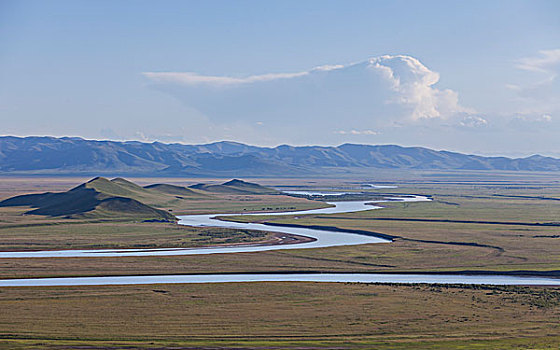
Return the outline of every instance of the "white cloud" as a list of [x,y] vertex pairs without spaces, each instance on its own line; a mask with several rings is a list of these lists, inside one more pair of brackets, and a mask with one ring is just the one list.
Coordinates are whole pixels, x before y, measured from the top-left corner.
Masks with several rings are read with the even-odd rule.
[[552,122],[552,116],[548,114],[545,114],[541,115],[519,115],[514,117],[513,120],[517,122],[532,123],[547,123]]
[[488,125],[488,121],[480,116],[471,115],[463,118],[459,123],[460,126],[468,128],[478,128],[483,127]]
[[552,50],[543,50],[539,51],[539,56],[529,57],[518,60],[516,67],[524,70],[536,72],[555,73],[554,68],[560,65],[560,49],[554,49]]
[[350,131],[343,130],[339,130],[335,132],[336,134],[345,135],[379,135],[380,133],[376,131],[372,130],[348,130]]
[[[557,77],[560,73],[560,49],[542,50],[536,56],[523,58],[518,60],[515,67],[530,73],[523,76],[524,79],[519,81],[514,84],[509,84],[505,86],[514,94],[511,100],[510,109],[517,122],[528,122],[548,121],[542,116],[557,114],[560,110],[560,82]],[[525,116],[523,120],[519,119],[519,115]]]
[[322,71],[329,71],[331,70],[344,68],[344,65],[322,65],[324,66],[319,66],[314,68],[313,70]]
[[[430,70],[414,57],[399,55],[394,56],[386,55],[347,65],[330,65],[320,66],[303,72],[254,75],[243,78],[224,76],[211,76],[188,72],[146,72],[142,74],[152,81],[160,89],[171,93],[193,107],[212,118],[226,117],[251,119],[250,114],[256,114],[264,116],[274,110],[282,110],[285,116],[289,115],[310,118],[314,115],[330,116],[338,119],[348,117],[362,120],[377,119],[390,123],[437,118],[445,119],[457,113],[470,113],[475,112],[460,105],[457,93],[449,89],[441,90],[433,87],[439,80],[439,74]],[[223,110],[216,105],[223,106]]]
[[369,68],[379,70],[382,76],[390,82],[391,89],[397,93],[395,102],[412,107],[410,118],[416,120],[434,118],[447,118],[455,113],[464,112],[474,112],[470,109],[459,106],[457,93],[451,90],[440,90],[433,87],[439,80],[439,74],[430,70],[414,57],[401,55],[397,56],[389,56],[388,55],[375,58],[369,60]]
[[273,73],[258,75],[254,75],[243,78],[230,77],[224,76],[212,76],[202,75],[192,72],[143,72],[142,74],[153,81],[159,83],[164,83],[191,85],[202,85],[222,87],[233,87],[248,84],[271,81],[275,80],[302,77],[307,75],[314,71],[329,71],[344,68],[344,65],[325,65],[316,67],[309,71],[290,73]]
[[158,83],[173,83],[189,85],[193,85],[226,86],[231,86],[247,84],[259,82],[263,82],[280,79],[286,79],[303,76],[308,74],[308,72],[292,73],[281,74],[283,73],[273,74],[255,75],[244,78],[225,77],[217,76],[206,76],[191,72],[144,72],[143,75],[148,78]]

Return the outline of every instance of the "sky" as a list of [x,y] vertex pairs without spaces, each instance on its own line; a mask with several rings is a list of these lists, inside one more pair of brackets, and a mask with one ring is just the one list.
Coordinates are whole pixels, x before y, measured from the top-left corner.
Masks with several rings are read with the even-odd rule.
[[560,157],[560,1],[309,1],[54,1],[0,0],[0,135],[78,136],[83,138],[195,144],[226,140],[264,146],[290,145],[391,144],[418,146],[485,155],[527,156],[537,154]]

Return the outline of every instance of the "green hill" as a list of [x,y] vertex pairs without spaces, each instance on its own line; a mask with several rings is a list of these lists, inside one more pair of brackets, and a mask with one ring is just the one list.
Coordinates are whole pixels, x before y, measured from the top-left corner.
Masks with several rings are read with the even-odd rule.
[[175,217],[166,211],[155,208],[148,204],[143,203],[144,200],[153,201],[162,201],[174,199],[172,197],[162,198],[161,194],[153,192],[126,180],[119,178],[111,180],[101,177],[97,177],[66,192],[23,195],[10,198],[0,202],[0,206],[28,206],[34,208],[25,214],[31,214],[53,216],[61,216],[75,218],[133,218],[137,219],[175,221]]
[[233,180],[219,185],[201,184],[195,185],[190,188],[166,184],[154,184],[143,187],[122,178],[117,178],[110,180],[103,177],[97,177],[65,192],[22,195],[10,198],[0,202],[0,207],[17,206],[23,206],[33,208],[25,213],[28,214],[43,215],[55,217],[80,218],[105,218],[143,220],[157,220],[174,221],[175,217],[169,212],[191,207],[190,201],[197,199],[212,199],[214,194],[260,195],[265,194],[278,194],[276,190],[255,184],[239,180]]
[[276,194],[280,193],[279,191],[263,186],[253,183],[243,181],[237,179],[233,179],[233,180],[217,185],[206,184],[202,183],[191,186],[189,188],[213,193],[230,194],[243,194],[247,195],[252,194]]
[[149,185],[144,187],[144,189],[148,189],[152,192],[156,192],[164,194],[184,197],[189,198],[207,197],[207,195],[201,192],[181,186],[172,185],[166,184],[155,184]]

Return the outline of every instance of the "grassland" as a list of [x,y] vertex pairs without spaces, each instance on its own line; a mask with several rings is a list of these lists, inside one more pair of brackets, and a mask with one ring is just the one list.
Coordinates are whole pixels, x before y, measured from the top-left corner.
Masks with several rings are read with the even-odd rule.
[[207,228],[203,229],[172,224],[158,223],[133,223],[96,222],[69,224],[65,223],[34,226],[24,225],[10,227],[6,225],[0,231],[2,238],[1,250],[39,250],[62,249],[103,249],[126,248],[156,248],[179,247],[196,247],[225,244],[236,244],[254,242],[273,242],[276,235],[269,232],[242,230],[235,230],[223,228]]
[[[196,247],[223,244],[262,243],[278,243],[277,235],[272,233],[252,232],[245,230],[232,230],[216,228],[198,228],[179,226],[172,223],[143,221],[154,221],[150,211],[126,211],[120,210],[112,212],[101,206],[95,206],[99,201],[95,196],[109,197],[116,196],[128,197],[161,209],[159,212],[180,214],[191,213],[226,212],[230,211],[243,212],[290,210],[298,210],[328,206],[323,203],[279,195],[265,194],[254,195],[238,194],[248,185],[244,183],[230,187],[214,185],[220,189],[224,187],[236,194],[219,194],[187,189],[183,187],[155,186],[147,189],[122,179],[113,180],[99,179],[89,182],[70,192],[63,192],[63,186],[67,189],[76,185],[69,182],[43,179],[24,181],[18,178],[4,178],[0,187],[6,193],[0,199],[8,195],[52,191],[62,192],[63,196],[51,202],[62,203],[54,209],[46,205],[43,211],[49,212],[58,212],[73,205],[77,195],[83,192],[86,199],[80,202],[80,208],[96,208],[89,211],[79,213],[70,217],[57,215],[29,215],[38,212],[27,206],[0,207],[0,249],[7,250],[97,249],[104,248],[135,248]],[[173,191],[180,191],[181,196],[174,195]],[[19,193],[13,190],[19,187]]]
[[[560,289],[535,287],[522,288],[420,285],[377,285],[310,283],[235,283],[229,284],[29,288],[4,288],[0,293],[0,348],[80,348],[86,346],[105,349],[142,348],[319,349],[323,348],[406,349],[554,349],[560,348]],[[385,209],[346,214],[274,217],[268,216],[250,217],[251,221],[327,226],[376,232],[396,237],[393,243],[317,249],[301,249],[251,253],[160,257],[29,259],[0,259],[0,278],[64,276],[301,271],[346,272],[456,272],[465,271],[543,274],[559,275],[560,265],[560,184],[554,175],[436,173],[399,181],[399,188],[376,191],[390,194],[409,193],[432,195],[435,200],[425,203],[384,203]],[[97,247],[103,244],[117,247],[219,244],[233,238],[242,242],[272,239],[268,233],[255,237],[249,232],[210,233],[211,229],[198,230],[170,224],[87,220],[63,221],[37,216],[21,216],[18,208],[0,210],[0,240],[4,247],[46,249],[70,245],[74,247]],[[168,207],[174,211],[188,213],[258,211],[285,207],[306,208],[325,204],[275,195],[253,196],[222,194],[216,197],[193,200],[188,208]],[[263,179],[254,181],[268,185],[303,185],[326,190],[336,187],[353,187],[368,180],[293,180]],[[186,180],[158,180],[184,186]],[[149,178],[135,182],[154,183]],[[62,179],[52,185],[62,187]]]
[[[27,260],[1,259],[0,264],[1,277],[56,275],[64,276],[114,274],[248,272],[253,271],[299,271],[366,272],[495,271],[515,273],[519,271],[556,274],[560,269],[560,226],[530,226],[526,224],[557,223],[560,216],[560,201],[539,198],[557,198],[560,191],[558,182],[531,179],[523,181],[516,179],[498,183],[458,181],[402,184],[400,188],[388,190],[392,193],[415,193],[433,195],[434,201],[427,203],[384,203],[385,209],[346,214],[274,217],[242,217],[237,219],[303,225],[333,226],[345,229],[357,229],[381,233],[397,237],[393,243],[356,246],[207,256],[179,257],[99,259],[49,259]],[[0,229],[4,249],[18,249],[25,245],[39,249],[67,247],[85,247],[194,246],[228,242],[271,239],[263,236],[250,237],[247,232],[236,237],[233,230],[230,236],[210,239],[210,229],[191,229],[156,223],[84,223],[79,226],[66,224],[30,226],[29,217],[18,217],[27,221],[18,227],[11,226]],[[213,205],[216,211],[231,211],[251,208],[246,205],[256,200],[254,208],[321,205],[301,199],[288,203],[271,202],[285,196],[254,196],[246,201],[240,200],[250,196],[224,196],[223,199],[196,201],[191,210],[196,212],[195,206],[202,205],[206,210]],[[324,182],[312,184],[326,188],[337,184]],[[472,221],[468,223],[454,222],[431,222],[428,220]],[[417,219],[429,221],[409,221]]]
[[[203,256],[83,259],[1,259],[0,264],[0,276],[7,278],[18,276],[53,276],[192,273],[306,271],[343,272],[428,272],[495,271],[513,273],[526,272],[530,273],[557,274],[560,269],[560,226],[528,226],[524,224],[555,223],[560,216],[560,201],[538,198],[519,198],[519,196],[557,198],[560,191],[559,184],[552,178],[529,178],[522,181],[516,177],[511,180],[498,182],[422,181],[401,184],[400,188],[380,191],[394,193],[413,193],[433,195],[434,201],[426,203],[384,203],[385,209],[346,214],[275,217],[243,217],[237,219],[303,225],[323,225],[381,233],[397,237],[393,243],[319,249],[309,249]],[[158,223],[87,223],[73,224],[56,222],[45,226],[41,218],[33,218],[42,225],[32,226],[32,218],[8,214],[6,218],[0,217],[0,235],[4,249],[19,249],[23,246],[39,249],[48,249],[88,247],[138,247],[193,246],[271,240],[271,236],[253,235],[249,232],[223,231],[202,230]],[[312,201],[293,199],[283,196],[223,196],[196,202],[189,210],[196,212],[202,205],[207,211],[212,206],[218,211],[231,211],[255,208],[278,208],[293,205],[299,208],[322,205]],[[330,179],[306,184],[327,189],[338,185]],[[409,221],[411,219],[473,221],[469,223],[451,222]]]
[[547,288],[485,287],[422,285],[381,285],[314,283],[258,283],[235,283],[227,284],[27,288],[6,288],[0,292],[0,346],[12,348],[38,346],[44,348],[77,348],[87,345],[105,349],[118,348],[230,348],[234,349],[297,348],[431,349],[485,349],[554,348],[560,344],[560,290]]
[[384,209],[347,214],[270,217],[265,216],[228,218],[237,221],[251,221],[308,226],[329,226],[344,229],[369,231],[395,237],[394,243],[387,245],[365,245],[357,247],[341,247],[318,250],[304,250],[286,253],[295,257],[339,261],[367,265],[376,270],[421,271],[518,271],[522,270],[543,271],[560,271],[560,203],[557,199],[560,189],[557,184],[524,185],[500,184],[421,184],[418,188],[406,187],[398,188],[401,193],[419,193],[433,196],[433,201],[428,203],[383,203]]

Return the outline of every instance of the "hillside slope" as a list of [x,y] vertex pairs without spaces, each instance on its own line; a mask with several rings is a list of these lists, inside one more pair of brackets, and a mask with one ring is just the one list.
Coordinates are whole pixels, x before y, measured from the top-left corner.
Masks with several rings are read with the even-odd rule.
[[101,177],[97,177],[66,192],[23,195],[10,198],[0,202],[0,207],[17,206],[26,206],[34,208],[25,214],[31,214],[53,216],[62,216],[72,218],[115,218],[130,217],[148,220],[155,220],[174,221],[175,217],[166,211],[155,208],[142,202],[137,199],[150,197],[149,191],[123,179],[117,179],[109,180]]
[[154,184],[143,187],[153,192],[151,193],[156,192],[168,195],[178,196],[190,198],[199,198],[206,197],[206,195],[199,191],[195,191],[189,188],[174,185],[166,184]]
[[236,179],[218,185],[206,184],[202,183],[191,186],[188,188],[208,192],[214,193],[229,194],[242,194],[246,195],[253,194],[278,194],[281,192],[274,189],[262,186],[257,184]]

